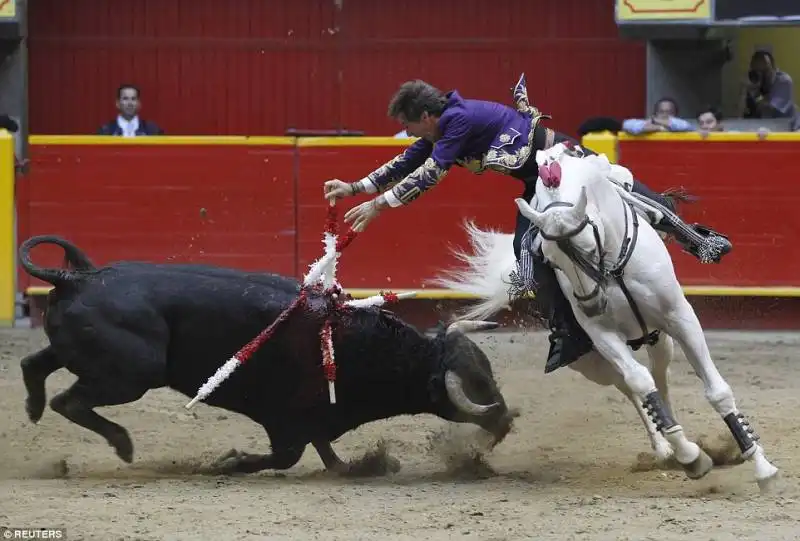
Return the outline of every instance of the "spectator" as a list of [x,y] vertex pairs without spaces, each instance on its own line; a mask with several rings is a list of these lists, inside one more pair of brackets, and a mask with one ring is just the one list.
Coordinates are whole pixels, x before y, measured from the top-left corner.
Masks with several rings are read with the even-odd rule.
[[722,123],[723,118],[721,112],[716,107],[710,106],[702,110],[697,116],[698,128],[701,133],[718,132],[724,131],[724,127]]
[[772,54],[768,51],[760,50],[753,53],[750,63],[750,68],[746,80],[742,82],[744,103],[743,118],[789,118],[789,131],[795,131],[800,130],[800,113],[793,100],[793,82],[791,76],[777,68]]
[[106,135],[128,137],[159,135],[164,135],[163,130],[154,123],[140,118],[138,114],[140,107],[140,91],[135,85],[123,84],[118,88],[116,105],[118,110],[117,118],[101,126],[98,131],[98,135]]
[[[727,130],[722,123],[723,117],[718,108],[710,106],[700,111],[697,117],[698,129],[701,137],[705,138],[712,132],[721,132],[726,131],[739,133],[739,130]],[[756,132],[759,139],[764,140],[769,132],[768,128],[762,126]]]
[[636,135],[659,132],[683,132],[694,131],[691,123],[678,117],[678,107],[676,102],[672,98],[665,97],[656,102],[652,117],[645,119],[626,119],[622,124],[622,130],[632,135]]

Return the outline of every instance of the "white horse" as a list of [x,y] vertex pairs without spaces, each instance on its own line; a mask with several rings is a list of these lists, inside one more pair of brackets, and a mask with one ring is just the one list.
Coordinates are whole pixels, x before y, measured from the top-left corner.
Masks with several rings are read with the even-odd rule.
[[[670,407],[668,389],[668,366],[673,356],[673,339],[678,342],[704,386],[706,398],[724,420],[745,458],[754,462],[755,477],[762,490],[767,490],[779,472],[768,460],[756,434],[737,408],[732,390],[712,360],[699,319],[681,290],[667,247],[648,220],[659,213],[631,193],[632,177],[626,168],[610,164],[605,156],[584,156],[559,144],[535,155],[541,170],[533,200],[515,199],[518,208],[540,231],[537,241],[548,263],[555,268],[558,281],[579,322],[594,343],[594,350],[569,366],[600,385],[613,384],[632,401],[646,427],[653,449],[661,460],[673,455],[692,480],[701,478],[714,467],[711,458],[694,442],[688,439]],[[467,228],[474,254],[456,253],[467,265],[466,269],[446,271],[433,282],[446,288],[474,293],[482,299],[461,317],[485,319],[509,305],[508,286],[515,263],[511,235],[495,231],[482,231],[470,223]],[[635,359],[630,348],[645,344],[652,364],[652,373]]]

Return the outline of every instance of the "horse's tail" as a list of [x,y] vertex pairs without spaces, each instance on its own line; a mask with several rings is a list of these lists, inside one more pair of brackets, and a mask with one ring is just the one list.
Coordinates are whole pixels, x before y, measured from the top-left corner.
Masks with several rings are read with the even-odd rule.
[[458,315],[457,319],[485,319],[503,309],[509,309],[509,293],[510,275],[517,265],[513,247],[513,235],[489,229],[481,230],[471,221],[466,221],[464,225],[471,247],[472,254],[456,249],[451,251],[458,259],[467,265],[463,268],[443,270],[430,284],[447,289],[476,296],[479,300],[468,307]]

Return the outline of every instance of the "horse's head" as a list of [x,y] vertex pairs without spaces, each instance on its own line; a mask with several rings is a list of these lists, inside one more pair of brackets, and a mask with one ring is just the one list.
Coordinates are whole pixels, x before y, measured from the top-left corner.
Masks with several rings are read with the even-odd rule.
[[583,158],[579,149],[575,151],[560,143],[547,151],[536,153],[539,166],[539,180],[532,206],[521,198],[515,200],[519,209],[539,230],[542,241],[542,252],[551,265],[565,273],[573,287],[573,293],[582,311],[590,317],[602,313],[607,306],[606,279],[598,270],[601,266],[604,231],[593,197],[595,182],[606,182],[602,172],[594,156]]

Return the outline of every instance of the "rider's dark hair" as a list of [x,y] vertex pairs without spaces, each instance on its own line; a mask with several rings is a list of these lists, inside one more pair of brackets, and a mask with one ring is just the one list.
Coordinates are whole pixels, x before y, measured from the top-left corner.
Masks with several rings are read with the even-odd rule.
[[448,100],[442,91],[422,80],[415,80],[404,82],[390,100],[388,108],[388,117],[395,118],[401,115],[408,121],[413,122],[419,121],[424,112],[440,117]]

